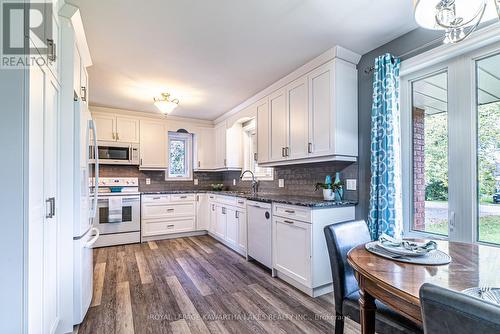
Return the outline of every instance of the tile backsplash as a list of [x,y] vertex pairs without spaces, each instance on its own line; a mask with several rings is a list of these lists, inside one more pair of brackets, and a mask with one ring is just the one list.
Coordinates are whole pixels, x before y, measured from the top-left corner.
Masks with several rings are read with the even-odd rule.
[[[274,181],[259,181],[259,192],[289,195],[300,195],[316,197],[322,197],[322,191],[315,191],[315,184],[318,182],[324,182],[326,175],[330,175],[334,180],[336,171],[340,172],[340,176],[342,180],[349,179],[358,179],[358,164],[345,162],[325,162],[320,163],[274,167]],[[225,186],[225,190],[246,191],[250,191],[251,187],[251,181],[240,181],[240,172],[194,172],[194,178],[197,179],[199,184],[195,186],[193,181],[165,181],[165,172],[161,171],[140,171],[136,166],[127,166],[101,165],[100,175],[104,177],[138,177],[140,191],[198,190],[209,190],[212,183],[223,183]],[[345,191],[344,200],[358,201],[358,190],[354,191]],[[284,179],[284,187],[279,189],[278,185],[278,179]],[[151,184],[146,185],[146,178],[151,178]],[[237,181],[233,187],[233,179]]]

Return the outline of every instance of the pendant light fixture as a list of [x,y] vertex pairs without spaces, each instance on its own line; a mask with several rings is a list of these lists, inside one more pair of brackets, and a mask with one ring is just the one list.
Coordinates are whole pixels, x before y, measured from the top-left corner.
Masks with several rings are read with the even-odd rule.
[[154,104],[162,113],[167,114],[168,114],[174,110],[179,104],[179,100],[171,97],[169,93],[161,93],[160,97],[155,97],[154,100]]
[[443,30],[445,35],[443,43],[457,43],[468,37],[479,25],[484,20],[488,20],[496,16],[500,17],[500,0],[414,0],[414,8],[415,20],[421,27],[436,30]]

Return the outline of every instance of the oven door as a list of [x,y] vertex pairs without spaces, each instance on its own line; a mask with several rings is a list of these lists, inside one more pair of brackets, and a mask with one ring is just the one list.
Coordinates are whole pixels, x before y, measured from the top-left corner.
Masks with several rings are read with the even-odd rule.
[[94,226],[98,228],[101,234],[109,234],[127,232],[140,231],[140,196],[128,196],[120,195],[122,198],[122,220],[119,222],[109,222],[108,196],[100,196],[99,201],[98,199],[97,213]]

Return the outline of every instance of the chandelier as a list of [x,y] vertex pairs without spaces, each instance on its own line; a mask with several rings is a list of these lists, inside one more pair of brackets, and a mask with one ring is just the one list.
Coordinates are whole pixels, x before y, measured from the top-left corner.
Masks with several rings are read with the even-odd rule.
[[170,94],[168,93],[161,93],[160,97],[155,97],[154,100],[154,104],[162,113],[167,114],[168,114],[174,110],[179,104],[179,100],[177,99],[171,98]]
[[479,25],[483,21],[489,20],[497,16],[500,18],[500,0],[414,0],[415,16],[416,22],[422,27],[435,30],[444,30],[444,43],[458,43],[468,37]]

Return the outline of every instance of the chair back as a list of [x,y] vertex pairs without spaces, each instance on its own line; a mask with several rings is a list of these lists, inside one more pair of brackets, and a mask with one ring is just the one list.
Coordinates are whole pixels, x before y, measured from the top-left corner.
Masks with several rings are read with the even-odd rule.
[[500,333],[500,306],[454,291],[427,283],[422,285],[419,292],[421,304],[424,329],[425,333],[448,333],[458,334],[479,333],[483,334]]
[[347,261],[347,253],[354,247],[371,241],[371,239],[367,225],[364,220],[356,220],[328,225],[324,229],[329,255],[333,282],[335,305],[336,312],[342,314],[342,306],[344,298],[351,293],[358,290],[358,284],[354,276],[353,270]]

